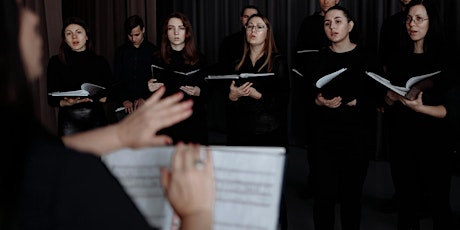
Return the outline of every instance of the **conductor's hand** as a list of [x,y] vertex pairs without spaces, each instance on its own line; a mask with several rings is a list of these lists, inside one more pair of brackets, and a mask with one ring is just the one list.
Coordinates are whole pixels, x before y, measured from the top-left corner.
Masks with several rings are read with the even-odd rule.
[[161,170],[161,183],[164,190],[165,194],[174,210],[181,219],[182,229],[211,229],[215,198],[215,186],[213,162],[209,148],[206,148],[206,154],[200,155],[201,146],[198,144],[191,144],[177,143],[175,152],[171,161],[171,168],[169,172],[164,166]]
[[166,98],[161,99],[165,91],[165,87],[161,87],[145,101],[144,105],[142,106],[129,116],[120,121],[119,124],[120,125],[118,134],[124,145],[132,148],[143,147],[150,145],[162,145],[172,143],[171,137],[164,135],[156,135],[156,132],[179,122],[189,117],[192,113],[192,109],[193,101],[189,100],[180,103],[184,94],[180,92]]

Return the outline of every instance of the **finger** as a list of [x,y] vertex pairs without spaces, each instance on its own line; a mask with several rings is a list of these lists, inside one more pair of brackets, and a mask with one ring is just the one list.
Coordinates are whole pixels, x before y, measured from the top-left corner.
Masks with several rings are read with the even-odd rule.
[[195,166],[195,160],[197,160],[196,155],[200,153],[195,151],[197,150],[192,146],[194,145],[191,144],[187,144],[185,147],[185,151],[182,152],[184,161],[183,160],[184,165],[183,166],[185,170],[190,170],[194,168]]
[[173,157],[171,163],[171,168],[172,172],[174,172],[182,169],[184,164],[183,154],[186,149],[184,143],[180,142],[176,145],[175,150],[175,154],[174,152]]
[[160,110],[163,108],[168,107],[180,101],[183,97],[183,93],[179,92],[177,93],[160,100],[165,91],[165,87],[160,87],[145,103],[145,105],[152,106],[154,106]]
[[152,143],[153,145],[158,146],[169,145],[173,143],[173,142],[172,138],[166,135],[157,135],[151,140],[153,140]]
[[156,91],[147,99],[146,104],[153,104],[160,100],[160,99],[163,95],[165,91],[165,88],[163,87],[161,88]]
[[171,176],[170,172],[164,167],[163,166],[160,170],[161,176],[160,181],[163,188],[165,192],[166,195],[169,187]]

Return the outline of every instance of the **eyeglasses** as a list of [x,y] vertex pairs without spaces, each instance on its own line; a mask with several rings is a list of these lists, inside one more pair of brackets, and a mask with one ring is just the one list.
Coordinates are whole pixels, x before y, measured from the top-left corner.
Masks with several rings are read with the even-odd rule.
[[428,18],[423,18],[418,16],[414,18],[410,17],[412,16],[407,16],[406,19],[406,24],[411,24],[413,20],[415,24],[418,25],[422,24],[425,20],[428,20]]
[[246,30],[247,31],[251,31],[256,30],[254,31],[259,32],[264,30],[267,28],[263,25],[247,25],[245,26]]

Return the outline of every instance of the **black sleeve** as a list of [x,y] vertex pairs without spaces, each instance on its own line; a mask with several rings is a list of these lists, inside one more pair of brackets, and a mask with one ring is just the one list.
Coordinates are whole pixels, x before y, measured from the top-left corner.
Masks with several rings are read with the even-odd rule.
[[61,175],[62,185],[58,194],[58,204],[56,208],[57,212],[58,224],[62,229],[133,229],[151,229],[146,220],[137,208],[118,181],[110,172],[103,162],[98,158],[88,154],[77,154],[72,155],[62,176]]

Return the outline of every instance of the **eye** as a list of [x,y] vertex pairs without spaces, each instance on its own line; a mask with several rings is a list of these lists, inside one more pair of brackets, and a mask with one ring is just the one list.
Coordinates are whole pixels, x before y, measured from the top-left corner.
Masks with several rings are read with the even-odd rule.
[[262,30],[266,27],[262,25],[261,25],[257,25],[256,31],[257,30]]
[[187,27],[181,26],[179,26],[179,30],[185,30],[186,28]]

